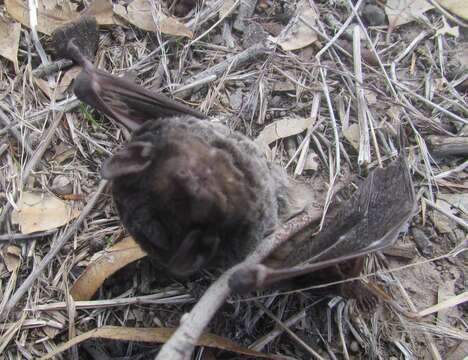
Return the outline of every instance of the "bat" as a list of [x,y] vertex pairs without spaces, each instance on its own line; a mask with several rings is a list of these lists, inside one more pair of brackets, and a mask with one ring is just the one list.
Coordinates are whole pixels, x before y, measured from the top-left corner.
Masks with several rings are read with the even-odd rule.
[[315,272],[383,249],[393,244],[401,231],[415,212],[416,206],[415,194],[409,169],[403,155],[398,159],[385,168],[378,168],[371,172],[349,200],[339,206],[328,215],[321,233],[297,247],[275,266],[282,268],[277,269],[261,264],[243,268],[233,274],[230,280],[230,286],[234,291],[242,293],[271,286],[276,283]]
[[274,229],[286,200],[287,178],[280,167],[267,162],[263,153],[252,140],[240,133],[234,132],[222,124],[205,120],[203,115],[197,111],[159,94],[154,94],[139,86],[96,69],[71,39],[68,46],[69,56],[84,68],[74,84],[74,91],[78,98],[133,131],[132,139],[103,163],[101,174],[103,178],[112,180],[113,199],[123,224],[143,249],[171,274],[181,278],[186,277],[211,264],[220,264],[225,267],[240,261],[255,247],[256,241]]
[[[239,262],[259,245],[263,239],[284,217],[293,202],[290,195],[291,183],[278,166],[267,162],[262,153],[250,139],[218,123],[202,120],[204,116],[195,110],[158,94],[154,94],[139,86],[96,69],[71,41],[68,47],[70,56],[84,68],[75,84],[74,90],[78,98],[134,131],[133,138],[102,165],[101,176],[113,180],[113,198],[124,226],[143,248],[172,274],[181,277],[186,277],[211,264],[216,260],[226,266]],[[277,263],[272,262],[244,268],[233,274],[229,284],[235,292],[244,292],[262,288],[360,257],[391,245],[415,210],[415,195],[408,166],[402,156],[387,167],[374,170],[349,200],[329,213],[320,234],[298,245]]]

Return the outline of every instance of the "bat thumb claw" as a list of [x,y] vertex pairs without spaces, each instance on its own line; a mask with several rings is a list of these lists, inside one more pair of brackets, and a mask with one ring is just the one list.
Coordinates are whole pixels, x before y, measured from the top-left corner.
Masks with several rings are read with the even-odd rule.
[[68,42],[67,47],[68,56],[76,63],[84,68],[88,68],[90,64],[92,66],[89,60],[85,57],[80,49],[76,43],[75,38],[71,38]]
[[268,270],[266,266],[260,264],[256,264],[242,268],[238,270],[230,277],[229,282],[229,286],[233,292],[237,293],[242,294],[259,289],[263,287],[267,276]]

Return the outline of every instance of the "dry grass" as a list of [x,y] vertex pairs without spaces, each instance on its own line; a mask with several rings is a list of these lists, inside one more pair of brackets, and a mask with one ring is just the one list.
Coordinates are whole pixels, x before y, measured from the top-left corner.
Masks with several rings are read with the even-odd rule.
[[[384,290],[370,313],[354,301],[317,293],[316,289],[263,295],[246,299],[231,298],[212,321],[209,331],[258,350],[284,354],[296,358],[413,358],[456,359],[449,354],[466,341],[466,307],[453,305],[420,319],[410,316],[465,290],[466,253],[452,251],[466,239],[467,223],[466,208],[454,212],[437,203],[438,193],[466,194],[468,176],[463,156],[439,156],[428,147],[430,135],[467,136],[467,64],[462,62],[467,47],[465,27],[458,39],[446,34],[433,36],[446,19],[440,11],[427,12],[425,21],[414,22],[395,29],[362,26],[352,33],[341,27],[354,11],[346,1],[315,2],[321,16],[314,25],[298,16],[296,20],[317,31],[319,41],[303,49],[287,53],[267,40],[261,45],[246,28],[243,35],[231,29],[234,17],[218,18],[219,0],[188,16],[194,39],[182,40],[129,28],[117,27],[102,29],[96,64],[115,74],[133,76],[147,88],[161,89],[215,117],[221,114],[232,127],[254,138],[266,124],[285,116],[316,117],[315,125],[306,132],[277,142],[274,149],[275,159],[306,179],[315,173],[300,170],[309,151],[316,154],[321,175],[328,180],[329,195],[333,194],[337,183],[385,164],[397,154],[397,130],[402,125],[408,137],[407,153],[418,195],[419,211],[411,226],[423,229],[430,239],[425,247],[418,242],[419,255],[430,247],[430,252],[408,259],[380,255],[368,257],[362,279]],[[24,29],[20,49],[20,72],[15,76],[12,67],[2,59],[0,114],[0,199],[3,210],[0,219],[4,230],[0,236],[0,288],[3,325],[0,329],[0,359],[32,359],[46,354],[75,334],[106,325],[146,327],[176,327],[181,316],[220,273],[205,272],[184,284],[154,273],[145,259],[112,276],[98,293],[97,300],[84,304],[69,302],[69,289],[95,252],[119,240],[124,235],[106,186],[99,178],[100,163],[130,136],[127,131],[83,106],[72,97],[47,99],[30,73],[40,61]],[[22,190],[51,191],[58,175],[68,178],[68,192],[78,199],[67,201],[82,212],[79,219],[56,231],[26,238],[8,221]],[[61,357],[81,359],[153,359],[160,346],[105,341],[86,344]],[[281,7],[281,1],[261,1],[269,6],[253,15],[248,23],[284,29],[288,28],[279,21],[292,4]],[[17,267],[7,268],[6,253],[12,243],[21,253]],[[360,123],[357,151],[344,134],[349,125]],[[444,233],[437,224],[442,213],[451,218],[452,230]],[[410,230],[398,242],[397,247],[416,246]],[[214,356],[209,348],[196,349],[200,359]],[[169,289],[172,296],[161,302],[160,295]],[[17,293],[28,277],[30,281],[24,293]],[[288,91],[276,91],[278,84],[288,86]],[[224,353],[225,358],[237,358],[231,353]],[[55,82],[60,75],[49,76]]]

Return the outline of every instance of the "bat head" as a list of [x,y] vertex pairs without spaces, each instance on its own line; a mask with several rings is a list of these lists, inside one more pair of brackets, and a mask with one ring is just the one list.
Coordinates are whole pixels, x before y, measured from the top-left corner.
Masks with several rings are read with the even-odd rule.
[[101,176],[105,179],[113,179],[127,175],[139,173],[147,169],[151,164],[153,153],[153,146],[151,143],[143,141],[136,141],[128,144],[126,146],[104,162],[101,171]]

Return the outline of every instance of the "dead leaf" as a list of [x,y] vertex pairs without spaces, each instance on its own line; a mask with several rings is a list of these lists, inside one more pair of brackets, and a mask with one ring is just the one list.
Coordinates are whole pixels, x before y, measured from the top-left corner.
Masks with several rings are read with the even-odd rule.
[[343,129],[343,134],[346,139],[358,152],[359,150],[360,133],[359,124],[355,123],[347,127],[347,128]]
[[[448,213],[456,215],[460,212],[464,213],[465,215],[468,214],[468,193],[463,193],[459,194],[438,194],[436,202],[436,205],[444,210]],[[431,218],[439,232],[443,233],[447,233],[452,231],[456,226],[455,222],[437,210],[432,210],[429,214]]]
[[264,128],[259,135],[255,140],[256,143],[263,148],[268,145],[279,139],[284,138],[301,133],[302,132],[312,125],[312,120],[309,118],[287,117],[276,121],[264,127]]
[[56,100],[60,100],[64,98],[64,94],[63,93],[58,91],[54,91],[46,80],[39,78],[33,77],[34,82],[45,95],[50,99],[54,98]]
[[[38,21],[37,30],[42,33],[49,35],[56,29],[64,25],[77,19],[82,15],[95,16],[99,25],[111,25],[115,24],[113,16],[113,7],[110,0],[96,0],[86,9],[81,13],[77,11],[77,6],[74,2],[59,0],[37,0],[37,15]],[[5,0],[7,12],[16,20],[25,26],[30,28],[29,19],[29,14],[27,2],[23,0]]]
[[438,202],[443,201],[449,204],[454,208],[452,212],[457,213],[459,209],[462,213],[468,214],[468,194],[466,193],[461,193],[459,194],[440,194],[437,196]]
[[114,18],[113,5],[110,0],[95,0],[88,8],[83,11],[82,16],[91,16],[95,17],[98,24],[101,25],[114,25],[115,23]]
[[113,246],[98,253],[90,263],[85,270],[76,281],[70,291],[70,293],[75,301],[83,301],[91,299],[92,297],[106,279],[114,273],[128,264],[147,255],[134,240],[133,238],[127,237]]
[[[133,0],[126,8],[121,5],[115,5],[114,9],[114,13],[122,17],[130,23],[143,30],[148,31],[155,31],[157,30],[152,13],[151,3],[147,0]],[[175,36],[183,36],[191,38],[193,37],[193,33],[182,23],[173,17],[169,17],[162,13],[158,13],[159,27],[162,33]]]
[[64,225],[78,216],[80,212],[74,209],[67,203],[48,193],[30,192],[22,192],[21,198],[18,204],[18,209],[12,213],[12,223],[19,224],[21,233],[27,234],[39,231],[44,231],[57,228]]
[[62,96],[66,91],[72,82],[78,75],[81,71],[82,70],[80,66],[73,66],[73,67],[66,71],[59,83],[57,88],[56,93],[61,95]]
[[428,1],[424,0],[387,0],[386,4],[385,9],[389,22],[390,26],[394,28],[407,23],[411,22],[424,16],[423,14],[427,11],[433,8],[433,7]]
[[464,19],[464,20],[468,20],[468,2],[465,0],[437,0],[438,3],[452,13]]
[[0,18],[0,55],[13,63],[16,74],[19,72],[19,69],[17,57],[18,50],[20,37],[21,25],[16,22],[8,21],[4,18]]
[[[317,40],[317,35],[314,30],[310,29],[307,25],[296,16],[292,18],[293,24],[288,24],[286,33],[281,33],[277,38],[269,37],[270,41],[279,44],[283,50],[288,51],[300,49],[305,47],[311,44]],[[299,16],[306,22],[311,25],[315,25],[318,18],[318,15],[314,9],[309,5],[308,1],[301,1],[298,6],[297,11]]]
[[[52,0],[37,0],[37,13],[38,21],[37,30],[42,33],[49,35],[57,28],[78,18],[80,14],[76,11],[77,5],[70,1]],[[5,3],[7,11],[13,18],[25,26],[30,27],[29,20],[29,14],[27,2],[20,0],[5,0]]]
[[273,91],[276,92],[289,92],[294,91],[296,90],[296,86],[293,82],[289,80],[284,80],[286,81],[276,81],[273,85]]
[[17,246],[11,245],[9,245],[2,249],[2,257],[4,262],[7,269],[10,273],[16,271],[19,267],[21,263],[21,250],[22,249]]
[[[137,328],[125,327],[105,326],[87,332],[73,338],[57,347],[46,355],[38,360],[46,360],[51,359],[57,355],[74,346],[89,339],[105,339],[138,342],[163,343],[167,341],[172,335],[176,329],[172,328]],[[212,334],[203,334],[196,345],[220,349],[256,358],[281,359],[285,359],[285,357],[272,354],[264,353],[249,349],[239,345],[225,338]]]

